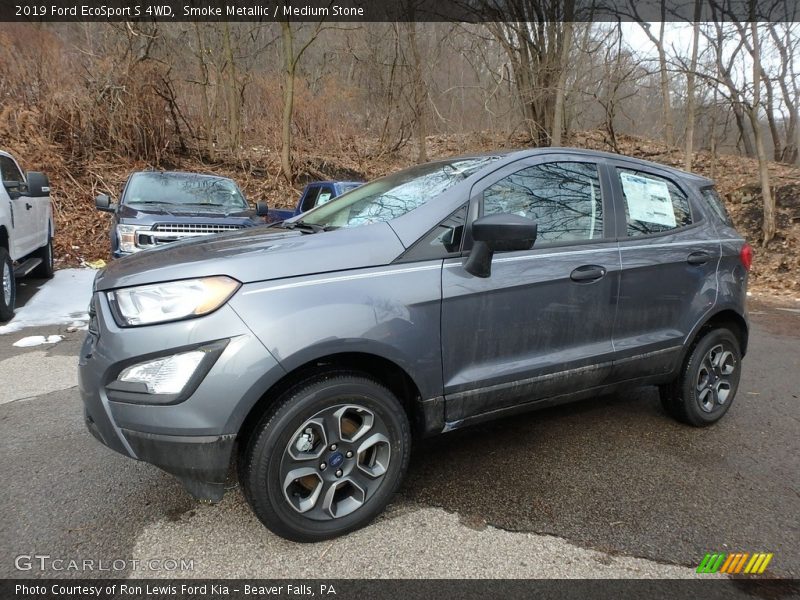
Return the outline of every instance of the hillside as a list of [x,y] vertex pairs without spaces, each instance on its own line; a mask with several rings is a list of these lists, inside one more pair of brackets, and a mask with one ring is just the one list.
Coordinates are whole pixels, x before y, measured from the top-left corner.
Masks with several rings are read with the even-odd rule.
[[[153,167],[143,162],[126,160],[107,153],[95,153],[91,159],[74,159],[38,132],[37,115],[31,112],[12,112],[7,109],[0,113],[0,146],[18,156],[26,169],[46,171],[51,178],[53,203],[57,222],[56,245],[57,266],[69,266],[109,256],[109,216],[94,209],[94,196],[101,192],[116,197],[130,171]],[[751,288],[755,293],[800,298],[800,168],[774,163],[771,167],[772,182],[777,196],[777,236],[765,249],[760,246],[761,203],[757,173],[757,161],[739,156],[719,156],[715,162],[709,153],[698,152],[694,171],[715,179],[736,225],[757,251],[751,275]],[[414,148],[408,147],[394,154],[379,154],[372,139],[358,144],[330,155],[318,153],[318,148],[297,148],[295,156],[299,176],[296,187],[289,187],[280,175],[277,153],[269,148],[251,147],[244,150],[237,161],[204,163],[195,158],[174,156],[157,166],[163,168],[220,173],[235,178],[250,201],[267,200],[272,207],[293,207],[303,183],[315,179],[371,179],[414,163]],[[466,135],[432,136],[428,138],[428,153],[431,158],[503,148],[521,148],[530,145],[524,137],[483,133]],[[682,151],[636,137],[625,136],[619,139],[620,151],[624,154],[678,167],[682,166]],[[601,132],[583,132],[571,135],[566,145],[604,150],[608,149]]]

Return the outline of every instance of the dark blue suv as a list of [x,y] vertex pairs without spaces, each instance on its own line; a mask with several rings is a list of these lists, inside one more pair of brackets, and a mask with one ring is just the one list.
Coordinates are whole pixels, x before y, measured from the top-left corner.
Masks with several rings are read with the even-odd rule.
[[110,234],[112,255],[116,258],[186,238],[231,231],[263,224],[263,219],[258,218],[267,215],[267,205],[259,201],[256,210],[252,210],[237,185],[230,179],[214,175],[180,172],[143,171],[134,173],[128,178],[118,204],[114,204],[106,194],[100,194],[95,199],[96,209],[113,213],[112,229]]

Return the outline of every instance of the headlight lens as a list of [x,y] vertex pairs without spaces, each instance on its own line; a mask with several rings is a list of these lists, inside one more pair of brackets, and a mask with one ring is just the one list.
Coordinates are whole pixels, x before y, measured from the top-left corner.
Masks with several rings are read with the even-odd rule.
[[118,381],[134,383],[144,383],[151,394],[177,394],[181,392],[206,354],[203,350],[196,350],[134,365],[123,370],[118,377]]
[[119,289],[106,293],[119,326],[145,325],[178,320],[207,314],[219,308],[233,295],[240,285],[238,281],[225,276],[215,276],[203,278],[177,281]]
[[121,224],[117,226],[117,235],[119,242],[119,249],[123,252],[136,252],[141,250],[136,243],[137,232],[145,229],[149,229],[149,226],[142,226]]

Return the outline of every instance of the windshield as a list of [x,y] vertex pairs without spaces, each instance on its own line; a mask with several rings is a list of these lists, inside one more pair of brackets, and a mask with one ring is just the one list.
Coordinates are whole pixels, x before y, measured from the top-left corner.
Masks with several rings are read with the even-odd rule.
[[494,156],[487,156],[424,164],[365,184],[303,215],[302,220],[303,224],[316,225],[325,228],[344,228],[388,221],[406,214],[465,179],[483,167],[499,158]]
[[125,204],[134,205],[158,204],[181,205],[194,208],[205,206],[221,208],[229,210],[247,210],[247,203],[235,183],[231,180],[224,178],[194,174],[154,173],[137,173],[130,179],[125,192]]

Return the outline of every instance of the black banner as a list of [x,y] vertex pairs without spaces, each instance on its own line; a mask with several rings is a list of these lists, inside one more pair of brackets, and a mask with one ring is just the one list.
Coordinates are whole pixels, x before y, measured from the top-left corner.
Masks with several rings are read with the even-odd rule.
[[438,599],[471,600],[509,600],[519,598],[565,600],[590,598],[594,600],[657,599],[747,599],[758,598],[779,600],[800,597],[800,582],[793,580],[743,578],[737,579],[664,580],[262,580],[69,580],[3,580],[0,584],[0,597],[4,600],[89,600],[249,600],[255,598],[273,598],[281,600],[333,599],[340,600],[431,600]]
[[[339,22],[450,21],[462,22],[568,20],[579,22],[598,21],[692,21],[695,0],[129,0],[1,0],[0,5],[0,21],[40,22],[139,21],[143,20],[163,22],[182,21],[324,21]],[[702,0],[701,20],[734,21],[800,21],[800,8],[796,0]]]

